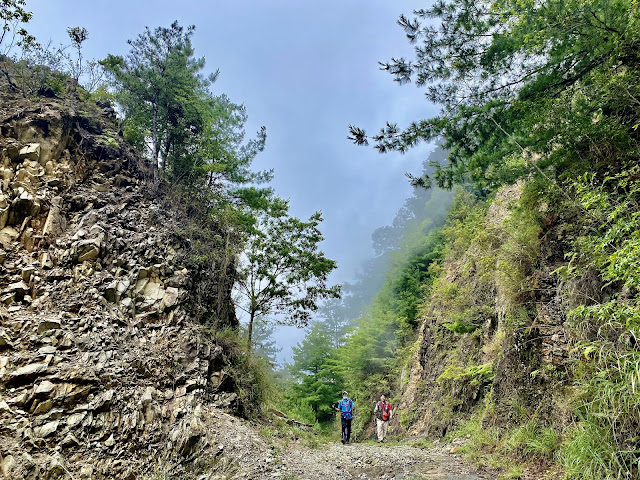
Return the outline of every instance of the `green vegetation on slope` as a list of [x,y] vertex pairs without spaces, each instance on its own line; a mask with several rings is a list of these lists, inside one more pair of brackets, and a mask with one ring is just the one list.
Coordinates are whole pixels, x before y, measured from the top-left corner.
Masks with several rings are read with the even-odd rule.
[[[638,291],[638,163],[640,11],[634,0],[540,1],[490,1],[442,0],[410,17],[401,16],[399,23],[416,49],[415,59],[396,58],[383,65],[401,83],[415,81],[442,110],[438,117],[416,121],[404,129],[389,123],[373,138],[357,127],[351,127],[351,138],[360,145],[373,141],[379,151],[404,150],[439,136],[450,151],[449,162],[437,167],[435,175],[412,178],[417,185],[469,183],[483,196],[505,192],[503,185],[521,185],[520,199],[502,216],[491,205],[473,207],[448,233],[449,246],[442,275],[434,284],[432,298],[427,302],[425,336],[417,357],[425,372],[414,399],[436,386],[447,396],[419,409],[412,420],[439,435],[473,413],[479,427],[471,430],[488,439],[480,448],[523,460],[530,458],[562,465],[566,478],[609,479],[638,478],[639,449],[637,313]],[[548,438],[543,455],[536,455],[529,439],[536,436]]]

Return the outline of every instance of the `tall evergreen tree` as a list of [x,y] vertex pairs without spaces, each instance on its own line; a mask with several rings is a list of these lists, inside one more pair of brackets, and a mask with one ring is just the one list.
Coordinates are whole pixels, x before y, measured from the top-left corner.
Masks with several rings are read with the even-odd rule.
[[106,70],[112,73],[119,88],[118,99],[125,113],[125,132],[129,140],[148,150],[153,168],[154,178],[158,181],[158,169],[167,167],[170,154],[175,151],[188,149],[190,140],[204,129],[205,109],[205,89],[215,79],[215,75],[204,78],[200,73],[204,66],[204,59],[194,59],[191,38],[196,27],[190,26],[186,30],[175,21],[169,28],[159,27],[152,31],[148,28],[134,40],[128,40],[131,50],[127,57],[109,55],[102,63]]
[[[629,131],[637,125],[636,117],[630,113],[637,108],[637,67],[640,56],[640,14],[635,0],[491,0],[479,3],[471,0],[439,0],[432,7],[415,11],[413,18],[401,16],[398,22],[415,48],[415,59],[395,58],[380,65],[400,83],[414,82],[420,87],[425,87],[427,99],[441,106],[440,116],[415,121],[403,129],[390,122],[371,138],[361,128],[350,126],[350,138],[358,144],[365,144],[372,140],[380,152],[395,150],[403,152],[421,142],[442,136],[449,151],[449,164],[436,167],[434,177],[438,185],[447,187],[470,179],[480,186],[491,189],[501,183],[531,174],[553,179],[554,169],[589,156],[590,144],[599,140],[630,144]],[[419,185],[430,185],[431,177],[412,178]]]
[[317,422],[327,421],[332,417],[333,411],[331,405],[340,394],[343,388],[343,379],[339,372],[339,364],[334,357],[336,352],[331,343],[331,337],[326,331],[326,326],[319,322],[314,322],[309,332],[301,344],[293,348],[293,363],[289,369],[292,375],[297,381],[293,386],[289,395],[290,399],[304,402],[311,406]]
[[191,40],[196,27],[185,28],[174,22],[169,28],[159,27],[153,30],[148,28],[134,40],[128,40],[131,50],[126,57],[110,55],[100,63],[113,75],[117,99],[124,113],[124,131],[126,138],[148,154],[153,169],[155,182],[159,181],[160,169],[172,182],[203,183],[208,187],[218,191],[231,192],[233,198],[250,201],[270,195],[270,190],[241,187],[247,184],[258,184],[272,179],[272,171],[252,172],[249,167],[253,158],[265,147],[266,129],[262,126],[256,139],[245,142],[244,127],[247,117],[244,106],[232,103],[226,95],[214,96],[209,89],[218,76],[218,72],[205,76],[203,72],[205,65],[204,58],[196,58]]

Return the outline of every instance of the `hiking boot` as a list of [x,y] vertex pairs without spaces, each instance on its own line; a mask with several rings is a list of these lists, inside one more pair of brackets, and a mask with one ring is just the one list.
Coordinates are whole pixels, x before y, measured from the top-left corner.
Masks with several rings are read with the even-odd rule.
[[342,444],[345,444],[345,439],[344,438],[341,440]]

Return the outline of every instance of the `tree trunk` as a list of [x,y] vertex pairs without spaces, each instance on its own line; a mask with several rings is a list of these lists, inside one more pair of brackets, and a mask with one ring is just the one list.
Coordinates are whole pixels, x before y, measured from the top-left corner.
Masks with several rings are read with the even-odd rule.
[[159,179],[158,162],[160,152],[158,128],[158,113],[157,108],[154,107],[152,125],[152,143],[153,147],[152,156],[152,160],[153,178],[154,186],[157,187],[159,183]]
[[255,312],[252,311],[250,314],[250,319],[248,329],[248,334],[247,349],[250,353],[251,352],[252,348],[252,334],[255,315]]
[[162,160],[162,171],[166,173],[166,166],[168,159],[171,146],[171,140],[167,139],[165,147],[164,152],[161,158]]

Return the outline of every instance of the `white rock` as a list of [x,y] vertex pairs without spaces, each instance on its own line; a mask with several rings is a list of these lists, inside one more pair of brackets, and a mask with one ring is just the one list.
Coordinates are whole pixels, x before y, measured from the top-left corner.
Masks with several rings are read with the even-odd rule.
[[0,461],[0,471],[4,478],[13,478],[9,474],[11,473],[16,465],[16,461],[12,455],[9,455],[4,458],[4,460]]
[[110,447],[112,447],[116,443],[114,438],[112,433],[109,438],[104,442],[105,446]]
[[9,226],[4,228],[0,232],[0,243],[3,245],[9,245],[15,241],[19,237],[19,232],[14,228]]
[[37,161],[40,159],[41,148],[39,143],[30,143],[25,146],[20,150],[19,154],[19,158]]
[[16,379],[24,377],[34,377],[48,369],[48,363],[34,363],[19,368],[10,374],[11,379]]
[[1,402],[0,400],[0,413],[6,413],[13,414],[13,412],[9,406],[6,402],[7,401],[2,400]]
[[151,282],[146,285],[143,292],[144,296],[155,300],[159,300],[163,298],[165,293],[164,289],[160,283]]
[[163,303],[168,307],[173,307],[177,302],[179,294],[179,290],[177,288],[173,287],[168,287],[164,295],[163,299]]
[[43,380],[37,387],[35,393],[41,395],[47,395],[54,391],[55,387],[55,385],[51,382],[47,380]]
[[60,422],[57,420],[55,421],[49,422],[39,427],[34,427],[34,434],[38,437],[44,438],[56,432]]

